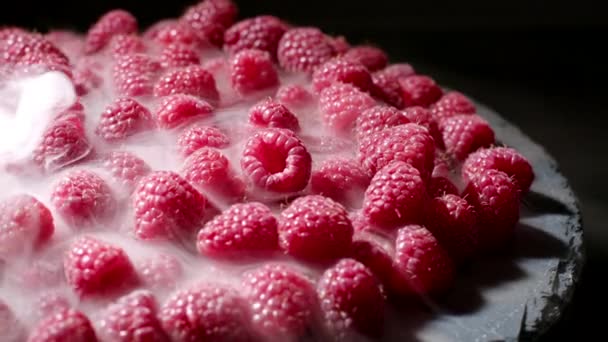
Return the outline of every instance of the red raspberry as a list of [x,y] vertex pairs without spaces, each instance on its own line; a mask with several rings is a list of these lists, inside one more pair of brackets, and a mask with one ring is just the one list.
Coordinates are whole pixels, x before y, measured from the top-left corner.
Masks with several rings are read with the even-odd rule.
[[168,171],[157,171],[141,179],[134,193],[133,203],[135,220],[135,234],[139,239],[174,238],[180,237],[185,232],[189,232],[200,227],[201,222],[204,216],[207,203],[206,199],[197,190],[178,174]]
[[402,92],[403,99],[406,106],[418,106],[427,107],[434,103],[441,98],[443,92],[440,87],[436,84],[434,80],[427,76],[419,75],[413,75],[399,80]]
[[280,64],[285,70],[293,72],[299,72],[312,73],[315,68],[328,60],[336,54],[328,37],[319,30],[320,29],[309,27],[292,28],[284,34],[279,42],[277,56]]
[[102,16],[89,30],[86,36],[85,47],[85,53],[90,54],[99,51],[109,43],[112,37],[118,34],[132,34],[137,33],[138,27],[137,20],[129,12],[118,9],[109,12]]
[[397,64],[392,64],[381,70],[374,73],[376,75],[381,74],[393,80],[399,80],[404,79],[410,76],[415,75],[415,71],[411,65],[406,63],[401,63]]
[[437,123],[433,118],[429,110],[422,107],[416,106],[404,108],[403,114],[410,122],[418,124],[426,128],[429,132],[433,138],[437,147],[442,148],[444,147],[442,136]]
[[424,179],[428,178],[433,168],[434,155],[435,151],[435,144],[427,129],[419,125],[413,123],[388,128],[365,136],[360,141],[359,145],[358,158],[362,166],[368,174],[373,175],[386,165],[395,160],[407,162],[419,170],[421,175]]
[[424,207],[424,202],[426,195],[425,185],[419,171],[411,165],[401,161],[393,161],[376,173],[365,193],[365,197],[363,203],[363,212],[370,222],[383,227],[392,228],[402,224],[417,222],[421,219],[421,212]]
[[17,254],[29,253],[45,245],[53,234],[55,229],[53,218],[52,214],[46,206],[34,197],[25,194],[11,196],[5,199],[0,202],[0,258],[4,259],[10,256]]
[[51,70],[58,70],[70,75],[70,64],[69,60],[65,54],[43,36],[15,29],[4,29],[0,34],[0,62],[5,65],[28,67],[35,65],[41,65]]
[[128,55],[117,56],[112,75],[116,90],[120,95],[127,96],[145,96],[152,94],[153,83],[157,73],[161,68],[160,63],[151,57],[144,54],[126,54]]
[[278,264],[268,264],[259,268],[245,273],[242,286],[251,307],[254,327],[262,334],[274,340],[291,340],[305,335],[307,329],[313,325],[314,314],[317,303],[315,291],[311,282],[289,266]]
[[54,171],[74,163],[86,157],[91,152],[91,146],[86,136],[83,122],[77,115],[70,115],[61,118],[55,119],[46,130],[43,135],[41,141],[34,150],[32,158],[35,164],[47,171]]
[[65,253],[63,262],[65,275],[68,284],[80,297],[113,292],[134,285],[136,280],[134,269],[129,258],[122,248],[113,245],[89,236],[84,236],[76,240],[70,245],[69,250]]
[[162,67],[167,68],[177,68],[200,64],[199,54],[192,48],[188,46],[179,44],[170,44],[163,49],[160,58]]
[[199,284],[194,286],[174,293],[161,308],[159,317],[163,327],[173,341],[179,342],[198,341],[248,341],[252,338],[249,326],[249,315],[246,302],[232,289],[212,284]]
[[302,86],[295,84],[290,85],[286,85],[282,86],[278,89],[274,99],[291,109],[300,109],[307,106],[313,102],[313,97],[311,93]]
[[244,195],[245,186],[243,182],[234,172],[227,158],[220,152],[212,148],[207,147],[203,147],[191,154],[186,161],[182,170],[182,173],[187,181],[205,193],[209,193],[214,197],[218,196],[223,199],[228,199],[232,201],[241,199]]
[[314,70],[312,78],[312,84],[315,91],[319,92],[335,83],[341,82],[351,84],[363,91],[367,92],[372,88],[373,84],[370,74],[366,67],[357,61],[353,61],[340,57],[336,57],[324,63]]
[[363,45],[361,46],[357,46],[350,49],[344,53],[343,58],[347,60],[354,61],[360,63],[366,67],[371,72],[379,70],[385,68],[388,62],[388,58],[384,51],[376,47],[372,46]]
[[241,168],[252,183],[263,189],[278,192],[296,192],[305,188],[309,181],[311,170],[311,157],[306,148],[293,132],[285,129],[266,129],[257,133],[248,140],[241,158]]
[[298,198],[289,205],[281,214],[278,230],[279,234],[279,244],[285,252],[295,257],[307,260],[320,261],[332,260],[345,254],[352,242],[353,228],[347,212],[343,206],[329,198],[317,195],[311,195]]
[[178,139],[178,146],[182,156],[187,157],[199,149],[205,147],[209,147],[221,149],[228,147],[230,143],[229,138],[220,129],[211,126],[195,125],[181,133]]
[[184,22],[169,20],[167,21],[162,21],[149,28],[144,35],[147,38],[157,43],[164,45],[182,45],[197,46],[200,41],[196,33],[191,26]]
[[132,153],[123,151],[113,151],[102,158],[104,168],[108,170],[116,181],[122,185],[127,187],[129,191],[133,189],[136,184],[140,179],[151,171],[151,168],[141,159]]
[[344,36],[334,36],[336,37],[329,36],[328,39],[330,43],[336,54],[341,55],[342,55],[348,51],[351,47],[350,43],[347,40]]
[[479,237],[479,231],[476,220],[477,220],[475,209],[465,200],[456,195],[448,194],[443,196],[434,198],[429,205],[426,223],[428,229],[456,262],[464,261],[474,256],[478,249]]
[[175,288],[178,280],[183,276],[183,269],[181,263],[174,256],[166,254],[159,254],[155,256],[144,260],[137,265],[137,273],[143,284],[150,288],[158,290],[169,289]]
[[70,303],[64,296],[54,292],[48,292],[41,295],[36,301],[36,314],[37,318],[44,318],[53,315],[62,311],[70,309]]
[[295,132],[299,131],[300,128],[298,119],[287,107],[269,98],[259,102],[250,109],[249,114],[249,123],[260,127],[281,128],[289,129]]
[[138,102],[131,98],[117,98],[114,102],[107,106],[101,116],[95,131],[98,136],[105,140],[110,142],[124,139],[138,133],[154,127],[154,123],[150,111]]
[[18,342],[24,340],[24,332],[20,322],[17,319],[9,306],[0,299],[0,336],[2,336],[3,341],[10,342]]
[[134,34],[120,34],[113,37],[110,41],[109,47],[111,52],[113,56],[119,56],[132,53],[140,53],[145,51],[146,49],[142,40],[140,37]]
[[206,41],[218,47],[222,46],[224,33],[228,27],[232,25],[237,15],[238,10],[236,5],[230,0],[204,0],[198,4],[188,8],[181,19],[181,20],[189,25],[202,41]]
[[372,79],[374,86],[372,89],[372,94],[377,98],[381,100],[387,104],[399,109],[405,108],[404,100],[402,94],[401,87],[398,81],[387,76],[383,74],[382,70],[372,74]]
[[528,160],[522,155],[514,149],[505,147],[496,147],[492,148],[479,150],[468,156],[463,165],[462,170],[463,178],[466,180],[472,179],[476,175],[488,169],[494,169],[504,172],[515,180],[523,194],[528,192],[534,178],[534,173]]
[[435,103],[430,108],[431,112],[435,120],[438,121],[445,118],[461,114],[476,114],[475,104],[460,92],[452,91],[445,94]]
[[512,236],[515,228],[519,220],[520,200],[520,192],[516,181],[503,172],[492,169],[488,169],[475,174],[472,178],[464,193],[465,198],[474,206],[478,214],[478,219],[480,235],[480,247],[485,251],[491,251],[504,245]]
[[430,180],[428,186],[427,192],[428,192],[430,198],[440,197],[448,194],[457,195],[459,194],[458,188],[454,184],[452,181],[445,177],[441,176],[433,176]]
[[88,318],[82,312],[71,309],[60,311],[40,321],[31,332],[28,338],[27,342],[94,342],[98,341],[93,328]]
[[345,134],[350,132],[353,127],[358,116],[367,109],[373,107],[376,103],[374,99],[368,94],[349,84],[336,83],[322,90],[320,97],[319,104],[324,124],[337,133]]
[[439,127],[446,147],[446,151],[452,156],[461,161],[466,159],[469,154],[481,148],[490,146],[495,143],[495,138],[494,133],[488,122],[476,115],[457,115],[444,119],[439,122]]
[[277,221],[270,209],[261,203],[255,202],[246,203],[233,205],[211,220],[199,231],[197,239],[197,246],[200,253],[207,256],[224,257],[249,256],[256,253],[273,251],[278,249]]
[[174,94],[162,98],[156,113],[158,124],[161,128],[170,129],[175,128],[191,120],[211,115],[214,109],[213,106],[205,101],[193,96],[184,94]]
[[311,178],[311,189],[312,193],[319,194],[333,199],[339,202],[348,202],[354,199],[359,198],[361,193],[366,189],[370,181],[370,177],[365,173],[357,162],[353,160],[341,158],[334,158],[323,161],[317,169],[313,170]]
[[445,291],[452,285],[454,278],[454,266],[452,261],[447,253],[430,232],[424,227],[417,225],[409,225],[398,230],[395,245],[395,257],[394,262],[396,269],[393,286],[397,293],[407,295],[415,294],[420,295],[430,295],[439,293]]
[[388,248],[380,243],[375,239],[358,233],[353,241],[350,254],[350,257],[362,263],[379,279],[386,288],[390,288],[392,277],[394,272],[393,259]]
[[152,293],[144,290],[141,290],[122,297],[116,302],[112,304],[104,311],[99,325],[101,334],[108,340],[120,342],[136,341],[167,342],[169,341],[163,330],[159,321],[156,316],[157,306],[155,299]]
[[224,49],[230,53],[235,54],[243,50],[250,49],[256,49],[268,52],[276,60],[277,48],[280,40],[283,35],[288,29],[288,25],[274,16],[264,15],[246,19],[235,24],[226,31],[224,35]]
[[233,56],[230,61],[230,72],[231,82],[234,89],[243,95],[277,86],[279,82],[278,76],[270,56],[267,52],[253,49],[242,50]]
[[84,66],[79,64],[75,66],[73,77],[73,81],[75,88],[76,94],[79,96],[83,96],[95,89],[97,89],[103,84],[103,80],[99,74],[92,70],[89,66]]
[[404,113],[393,107],[382,105],[377,105],[370,108],[361,113],[357,118],[356,123],[356,129],[355,129],[358,139],[360,139],[364,136],[376,132],[381,131],[387,128],[401,125],[412,122],[404,115]]
[[219,100],[219,95],[213,75],[201,67],[194,65],[170,71],[158,80],[154,87],[154,95],[159,97],[177,94],[186,94],[196,96],[204,99],[212,103],[217,103]]
[[84,170],[71,171],[58,182],[54,187],[51,196],[51,201],[57,212],[74,227],[80,227],[86,223],[93,223],[104,219],[112,213],[116,206],[116,202],[112,191],[106,182],[96,174],[92,172]]
[[361,263],[352,259],[344,259],[324,272],[317,286],[317,291],[320,301],[327,328],[335,341],[349,341],[355,339],[360,334],[371,337],[380,337],[384,329],[384,316],[385,298],[380,284],[370,270]]

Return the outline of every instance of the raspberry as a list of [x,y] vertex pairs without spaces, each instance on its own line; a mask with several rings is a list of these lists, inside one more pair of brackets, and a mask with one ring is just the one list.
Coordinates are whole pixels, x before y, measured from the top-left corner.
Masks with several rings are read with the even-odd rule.
[[118,9],[109,12],[102,16],[89,30],[86,36],[85,47],[85,53],[90,54],[99,51],[107,45],[113,36],[120,34],[132,34],[137,33],[138,27],[137,20],[129,12]]
[[376,47],[363,45],[354,47],[345,52],[343,56],[344,59],[357,62],[365,66],[371,72],[379,70],[385,68],[388,62],[388,58],[384,51]]
[[92,70],[89,66],[85,64],[80,63],[75,66],[73,77],[73,81],[76,93],[79,96],[83,96],[87,94],[93,90],[97,89],[103,84],[103,80],[99,74]]
[[107,106],[101,116],[95,131],[98,136],[105,140],[110,142],[124,139],[140,132],[154,127],[154,123],[150,111],[138,102],[131,98],[117,98],[114,102]]
[[434,80],[429,77],[421,75],[413,75],[399,80],[402,91],[405,106],[418,106],[427,107],[434,103],[442,97],[442,89],[436,84]]
[[312,84],[315,91],[319,92],[333,84],[338,82],[351,84],[363,91],[369,91],[373,84],[370,73],[364,65],[358,62],[339,57],[336,57],[324,63],[314,70],[312,78]]
[[220,257],[247,256],[253,253],[274,251],[278,249],[277,221],[268,207],[261,203],[255,202],[246,203],[233,205],[207,223],[198,233],[197,246],[200,253],[204,255]]
[[144,54],[126,54],[128,55],[117,56],[113,69],[112,74],[113,79],[116,90],[120,95],[127,96],[144,96],[152,94],[153,83],[157,73],[161,67],[159,62],[152,58]]
[[236,18],[238,10],[235,4],[230,0],[205,0],[196,5],[189,7],[184,14],[181,20],[189,25],[202,41],[206,41],[218,47],[222,46],[224,33],[228,27],[230,27]]
[[382,334],[384,327],[384,313],[385,299],[381,286],[370,270],[361,263],[352,259],[344,259],[324,272],[317,286],[317,290],[327,327],[335,341],[349,341],[356,337],[357,333],[372,337],[378,337]]
[[300,109],[307,106],[313,102],[313,97],[311,93],[302,86],[294,84],[292,85],[285,85],[280,87],[277,92],[275,96],[276,101],[280,102],[287,107],[291,109]]
[[298,118],[285,106],[269,98],[259,102],[250,109],[249,114],[249,122],[254,125],[262,127],[277,128],[282,128],[289,129],[295,132],[299,131],[300,128]]
[[365,110],[374,106],[375,102],[371,96],[361,91],[357,88],[349,84],[337,83],[324,89],[320,95],[319,105],[322,116],[323,123],[336,133],[344,134],[349,132],[353,127],[358,116]]
[[65,253],[63,262],[65,275],[68,284],[80,297],[105,293],[132,286],[136,283],[136,279],[133,267],[127,255],[122,248],[113,245],[89,236],[84,236],[76,240],[70,245],[69,250]]
[[399,81],[416,73],[410,64],[393,64],[372,74],[372,79],[375,85],[374,92],[375,95],[387,103],[399,109],[402,109],[406,106]]
[[47,171],[54,171],[74,163],[86,157],[91,152],[91,146],[85,134],[85,129],[82,120],[76,116],[71,115],[61,118],[55,119],[45,131],[40,142],[33,152],[32,158],[35,164]]
[[338,202],[347,202],[352,199],[356,198],[368,187],[371,178],[364,172],[356,161],[342,158],[334,158],[323,161],[317,169],[313,170],[311,178],[311,189],[312,193],[318,194],[329,197]]
[[288,25],[274,16],[264,15],[243,20],[235,24],[226,31],[224,35],[224,49],[230,53],[235,54],[243,50],[250,49],[256,49],[268,52],[274,58],[276,58],[277,49],[279,41],[288,28]]
[[433,118],[429,110],[422,107],[416,106],[404,108],[403,114],[410,122],[418,124],[424,127],[428,130],[430,134],[433,138],[437,147],[442,148],[444,147],[442,136],[437,123]]
[[214,197],[218,196],[224,199],[237,200],[243,198],[245,187],[243,181],[237,177],[232,169],[228,160],[222,153],[212,148],[204,147],[199,149],[189,156],[184,165],[182,173],[187,181],[205,193],[209,193]]
[[135,189],[133,201],[135,224],[135,234],[139,239],[175,238],[200,226],[205,210],[207,201],[197,190],[178,174],[168,171],[157,171],[141,179]]
[[462,170],[463,178],[466,180],[474,178],[475,175],[489,169],[494,169],[504,172],[515,180],[523,194],[527,193],[534,178],[534,173],[528,160],[522,155],[514,149],[505,147],[496,147],[492,148],[479,150],[468,156],[463,165]]
[[477,252],[479,240],[479,231],[476,222],[477,217],[474,208],[465,200],[456,195],[448,194],[443,196],[434,198],[429,205],[426,223],[428,229],[456,262],[460,262],[468,259],[473,256]]
[[363,204],[363,213],[371,223],[384,227],[393,228],[401,224],[417,222],[421,219],[421,211],[423,210],[426,193],[425,185],[419,171],[411,165],[401,161],[393,161],[376,173],[365,193]]
[[101,334],[107,339],[113,341],[151,341],[155,342],[170,341],[162,329],[159,321],[156,316],[157,306],[153,294],[144,290],[140,290],[120,298],[118,301],[112,304],[104,311],[99,325]]
[[139,179],[140,179],[151,171],[151,168],[141,159],[135,155],[129,152],[119,151],[113,151],[103,157],[102,161],[104,168],[108,170],[116,181],[130,190],[134,188]]
[[336,54],[341,55],[342,55],[348,51],[351,47],[350,43],[347,40],[344,36],[331,37],[331,35],[328,39],[330,43]]
[[198,65],[200,62],[199,56],[197,52],[189,46],[178,44],[170,44],[163,49],[160,58],[162,67],[167,68],[176,68],[185,67],[193,65]]
[[28,67],[35,65],[40,65],[51,70],[58,70],[70,75],[70,64],[69,60],[65,54],[49,41],[42,36],[15,29],[4,29],[0,35],[0,62],[4,65]]
[[170,71],[158,80],[154,87],[154,96],[159,97],[177,94],[186,94],[196,96],[204,99],[212,103],[217,103],[219,100],[219,95],[213,75],[199,66],[194,65]]
[[169,46],[174,45],[183,45],[196,46],[199,42],[199,38],[191,26],[186,23],[178,21],[168,20],[170,21],[162,21],[148,29],[144,35],[144,36],[153,41],[160,44]]
[[320,261],[332,260],[341,256],[348,250],[352,241],[353,229],[346,210],[343,206],[329,198],[317,195],[310,195],[297,198],[281,214],[278,229],[280,246],[287,253],[295,257],[307,260]]
[[60,311],[46,318],[39,322],[29,335],[28,342],[94,342],[98,341],[93,328],[88,318],[82,312],[71,309]]
[[134,34],[120,34],[113,37],[110,41],[109,47],[111,52],[113,56],[119,56],[132,53],[140,53],[145,51],[145,47],[143,42],[140,37]]
[[430,108],[433,117],[436,121],[440,121],[442,119],[456,115],[463,114],[475,114],[476,110],[475,105],[465,96],[461,92],[452,91],[445,94],[435,103]]
[[235,90],[242,94],[246,94],[277,86],[279,82],[278,76],[271,59],[271,56],[266,52],[253,49],[242,50],[233,56],[230,61],[230,71],[231,83]]
[[490,251],[500,247],[506,243],[510,239],[519,220],[520,193],[516,181],[512,179],[504,172],[492,169],[481,171],[473,176],[464,192],[466,198],[475,208],[478,214],[478,218],[480,237],[480,247],[485,251]]
[[162,98],[156,113],[158,124],[161,128],[170,129],[175,128],[190,121],[190,120],[211,115],[214,109],[213,106],[205,101],[190,95],[180,94],[174,94]]
[[476,115],[457,115],[444,119],[439,122],[439,127],[446,147],[446,151],[452,156],[461,161],[465,159],[471,153],[481,148],[490,146],[495,143],[495,138],[494,133],[488,122]]
[[316,296],[312,283],[290,267],[282,264],[269,264],[245,273],[242,286],[251,307],[254,327],[262,334],[274,340],[287,340],[291,337],[295,339],[304,335],[313,323],[315,308],[317,304]]
[[143,284],[152,289],[170,289],[175,288],[178,280],[183,274],[183,269],[181,263],[173,256],[166,254],[159,254],[155,256],[144,260],[137,265],[137,273]]
[[219,129],[215,127],[199,125],[195,125],[181,133],[178,139],[178,146],[182,156],[187,157],[199,149],[205,147],[209,147],[221,149],[229,146],[230,142],[229,138]]
[[436,294],[445,291],[452,285],[454,277],[454,265],[448,254],[428,230],[422,226],[416,225],[409,225],[398,230],[395,245],[395,253],[394,262],[396,269],[393,286],[399,294],[410,295],[408,294],[429,295]]
[[293,72],[299,72],[312,73],[315,68],[328,60],[336,54],[329,39],[319,29],[310,27],[291,28],[284,34],[279,42],[277,53],[279,63],[285,70]]
[[427,192],[428,192],[430,198],[440,197],[446,195],[450,194],[454,195],[458,195],[459,193],[458,189],[448,178],[440,176],[433,176],[430,180],[428,186]]
[[411,65],[406,63],[399,63],[397,64],[392,64],[381,70],[376,72],[375,74],[381,74],[391,79],[395,80],[399,80],[404,79],[410,76],[415,75],[415,71]]
[[23,328],[8,305],[6,304],[0,299],[0,335],[3,339],[3,341],[10,342],[16,342],[24,340],[24,336]]
[[65,310],[69,310],[70,306],[71,306],[68,300],[63,296],[57,293],[53,292],[48,292],[43,294],[37,299],[36,304],[36,315],[39,318],[44,318],[55,314]]
[[12,196],[5,199],[0,202],[0,258],[6,258],[15,254],[17,255],[33,251],[45,245],[54,233],[55,228],[52,214],[46,206],[31,195],[22,194]]
[[189,288],[175,292],[165,303],[160,310],[159,317],[163,327],[173,341],[185,342],[190,341],[247,341],[251,339],[251,332],[249,328],[249,315],[246,303],[234,290],[214,284],[199,284]]
[[291,131],[282,129],[265,129],[252,136],[247,142],[241,158],[241,168],[252,183],[263,189],[278,192],[296,192],[305,188],[309,181],[311,170],[311,157],[306,148],[298,138]]
[[365,236],[361,235],[356,236],[351,247],[350,257],[358,261],[367,267],[381,282],[385,287],[390,288],[391,283],[394,270],[392,257],[387,248],[372,238]]
[[355,129],[358,138],[360,139],[366,135],[383,130],[387,128],[402,125],[411,122],[404,114],[404,113],[391,106],[377,105],[364,111],[357,117]]
[[74,227],[79,227],[85,223],[93,223],[97,221],[103,220],[112,213],[116,206],[116,202],[112,191],[105,181],[95,173],[84,170],[71,171],[58,182],[54,187],[51,196],[51,201],[57,212]]
[[368,174],[373,175],[382,168],[387,165],[392,161],[403,161],[409,163],[420,171],[421,176],[426,179],[430,174],[433,168],[434,155],[435,149],[433,139],[425,128],[419,125],[413,123],[388,128],[384,130],[364,136],[359,145],[358,158],[362,166]]

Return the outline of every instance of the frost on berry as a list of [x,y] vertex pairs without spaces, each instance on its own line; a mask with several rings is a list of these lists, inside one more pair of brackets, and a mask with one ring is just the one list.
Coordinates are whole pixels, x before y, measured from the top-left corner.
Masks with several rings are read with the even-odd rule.
[[39,322],[30,333],[27,342],[34,342],[65,341],[76,342],[96,342],[98,340],[92,325],[87,316],[81,312],[73,309],[67,309],[51,314]]
[[368,94],[349,84],[336,83],[322,90],[319,99],[319,106],[321,113],[323,123],[332,131],[341,135],[348,135],[354,126],[358,116],[364,111],[372,107],[376,104],[375,100]]
[[222,149],[228,147],[230,143],[228,136],[223,131],[216,127],[200,125],[195,125],[182,132],[178,138],[178,146],[181,153],[185,158],[190,155],[200,148],[207,147]]
[[219,100],[219,95],[213,75],[203,68],[197,65],[193,65],[182,68],[179,68],[168,72],[158,80],[154,87],[154,95],[157,97],[179,94],[185,94],[195,96],[204,99],[215,105]]

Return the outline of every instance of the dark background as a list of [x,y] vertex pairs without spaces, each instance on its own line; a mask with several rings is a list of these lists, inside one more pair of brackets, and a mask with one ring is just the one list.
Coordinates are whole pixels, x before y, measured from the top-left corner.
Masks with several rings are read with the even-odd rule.
[[[588,259],[575,299],[562,321],[545,340],[583,338],[604,332],[602,312],[608,302],[603,292],[603,273],[608,261],[608,229],[603,226],[608,220],[608,145],[605,140],[608,120],[605,78],[608,74],[608,55],[604,46],[608,41],[608,12],[592,0],[512,0],[508,1],[462,0],[391,1],[387,0],[347,1],[316,0],[300,1],[274,0],[236,0],[241,9],[241,17],[271,13],[298,24],[320,26],[325,32],[344,34],[352,43],[373,42],[385,49],[394,61],[409,61],[421,73],[428,73],[441,83],[463,91],[497,110],[545,147],[557,160],[581,200],[584,218]],[[49,27],[68,27],[83,31],[101,14],[112,8],[122,7],[135,14],[143,27],[161,18],[179,15],[184,7],[194,1],[75,1],[54,0],[46,2],[18,1],[7,4],[4,0],[0,14],[0,24],[16,24],[43,31]]]

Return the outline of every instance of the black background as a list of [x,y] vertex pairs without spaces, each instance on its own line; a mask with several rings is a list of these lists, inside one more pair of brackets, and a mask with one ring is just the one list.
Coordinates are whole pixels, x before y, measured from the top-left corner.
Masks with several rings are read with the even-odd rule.
[[[608,220],[608,156],[606,138],[608,107],[605,78],[608,74],[608,54],[605,49],[608,30],[608,12],[592,0],[512,0],[508,1],[464,0],[391,1],[387,0],[347,1],[315,0],[302,1],[270,0],[238,1],[242,17],[271,13],[297,24],[320,26],[325,32],[345,35],[353,43],[373,42],[385,49],[394,61],[409,61],[421,73],[428,73],[441,83],[460,90],[489,105],[520,127],[555,156],[582,201],[588,256],[582,283],[565,318],[545,340],[582,338],[604,332],[602,311],[607,305],[602,276],[608,257],[608,228],[603,227]],[[3,1],[0,10],[0,24],[15,24],[43,31],[49,27],[60,27],[84,30],[98,17],[109,9],[120,7],[135,13],[143,28],[161,18],[178,16],[183,8],[195,1],[75,1],[54,0],[45,2],[22,1]]]

